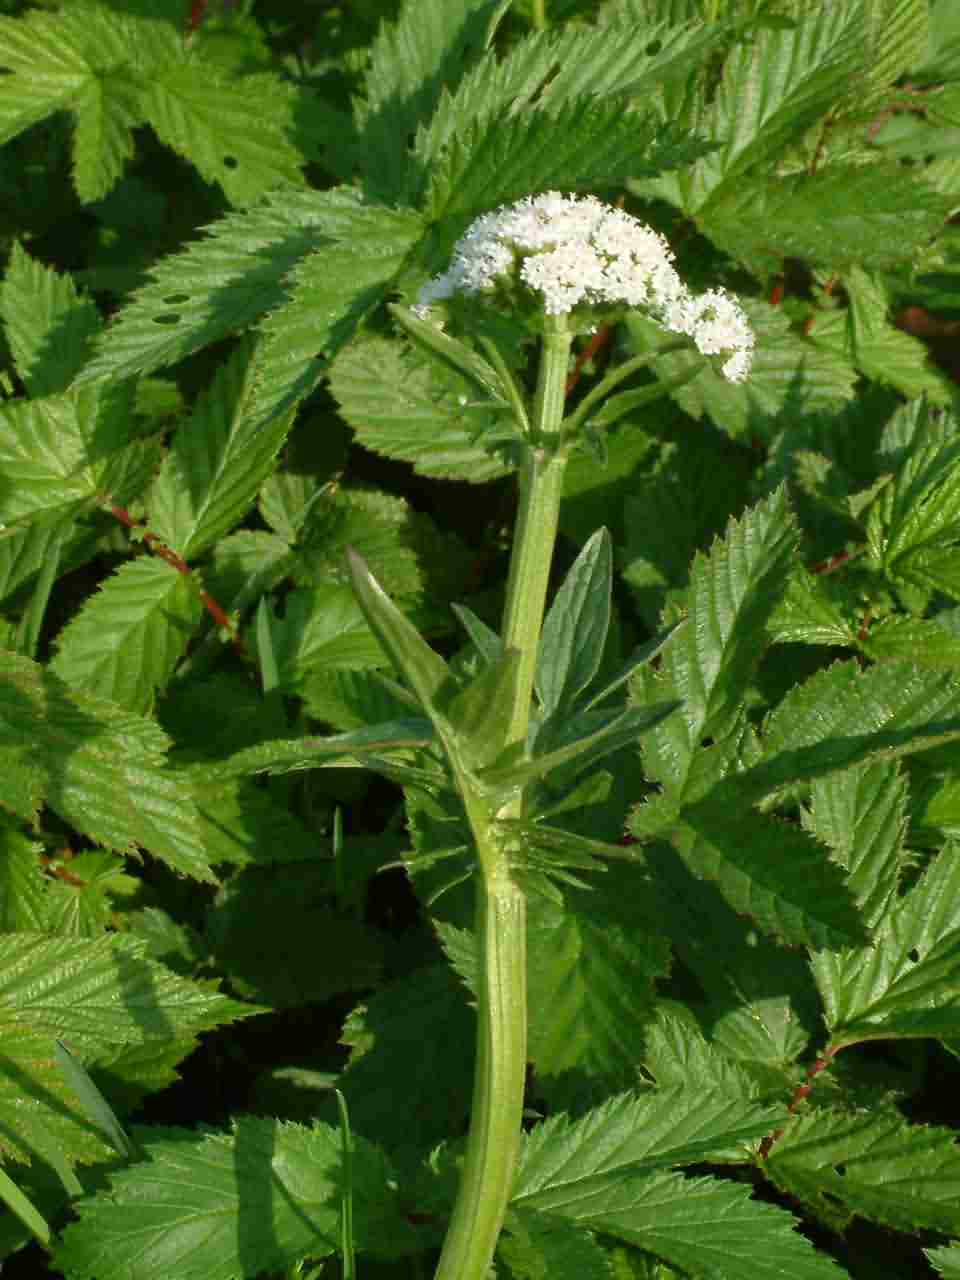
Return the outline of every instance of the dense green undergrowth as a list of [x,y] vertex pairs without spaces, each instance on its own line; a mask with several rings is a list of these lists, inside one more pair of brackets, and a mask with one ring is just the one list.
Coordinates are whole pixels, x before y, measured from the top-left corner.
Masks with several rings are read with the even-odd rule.
[[[381,0],[339,5],[301,0],[4,0],[0,5],[0,323],[0,1254],[9,1273],[89,1280],[226,1280],[257,1275],[482,1278],[484,1232],[503,1280],[817,1280],[960,1276],[960,1157],[955,1141],[960,1004],[960,415],[950,351],[960,320],[960,8],[951,0]],[[690,288],[736,293],[756,338],[749,377],[734,382],[689,342],[666,342],[650,310],[612,310],[549,358],[551,330],[506,298],[451,302],[443,329],[410,309],[479,215],[543,191],[598,195],[665,235]]]

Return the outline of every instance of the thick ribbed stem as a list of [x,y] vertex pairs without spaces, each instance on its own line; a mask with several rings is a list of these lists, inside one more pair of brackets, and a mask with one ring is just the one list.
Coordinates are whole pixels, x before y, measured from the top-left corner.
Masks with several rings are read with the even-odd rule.
[[[461,1183],[435,1280],[486,1280],[510,1196],[520,1146],[526,1064],[526,907],[524,893],[514,881],[507,851],[497,833],[497,820],[522,815],[524,798],[520,791],[495,808],[480,784],[465,771],[456,772],[478,853],[476,928],[479,957],[477,1000],[478,1035],[471,1122]],[[548,318],[531,424],[531,442],[520,476],[520,504],[509,576],[502,632],[503,645],[520,653],[519,671],[510,712],[508,742],[525,745],[533,695],[534,675],[558,519],[566,452],[559,444],[571,337],[562,320]]]

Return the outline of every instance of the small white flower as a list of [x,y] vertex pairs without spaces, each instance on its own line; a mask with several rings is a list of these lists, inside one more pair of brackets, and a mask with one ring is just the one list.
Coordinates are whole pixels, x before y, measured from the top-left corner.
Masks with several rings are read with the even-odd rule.
[[755,339],[745,315],[735,300],[721,290],[712,290],[697,299],[689,292],[674,268],[672,251],[663,236],[637,219],[590,196],[577,197],[551,191],[477,217],[455,246],[449,270],[429,281],[420,291],[414,310],[423,317],[431,305],[459,293],[474,294],[493,291],[499,283],[518,278],[539,297],[547,315],[564,315],[580,305],[609,304],[644,308],[664,329],[689,335],[703,354],[730,353],[721,371],[734,382],[747,377]]

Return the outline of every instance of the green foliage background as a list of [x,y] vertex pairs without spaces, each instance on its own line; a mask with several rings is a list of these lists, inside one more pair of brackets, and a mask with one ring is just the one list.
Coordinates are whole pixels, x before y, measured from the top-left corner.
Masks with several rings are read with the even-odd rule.
[[[558,188],[618,201],[669,237],[685,279],[738,292],[758,335],[751,379],[733,386],[693,353],[674,352],[585,422],[590,445],[568,469],[556,599],[540,659],[539,808],[517,834],[530,888],[530,1128],[496,1268],[503,1277],[748,1280],[960,1276],[960,1160],[955,1143],[960,1013],[960,453],[955,350],[960,317],[960,10],[951,0],[557,0],[516,1],[3,0],[0,4],[0,391],[0,1171],[55,1228],[44,1252],[14,1208],[0,1209],[0,1250],[9,1274],[128,1280],[338,1275],[344,1191],[365,1276],[429,1275],[452,1199],[470,1095],[474,970],[467,832],[431,736],[350,590],[344,552],[355,547],[391,597],[465,679],[496,663],[514,469],[495,370],[425,350],[394,323],[387,305],[412,302],[474,216],[528,194]],[[654,327],[634,314],[581,352],[573,404],[607,364],[650,350]],[[522,379],[532,345],[517,321],[486,320]],[[331,1083],[346,1095],[355,1147],[348,1177]],[[598,734],[589,770],[562,754],[577,731]],[[578,625],[583,597],[610,617],[599,643]],[[638,741],[659,704],[681,703]]]

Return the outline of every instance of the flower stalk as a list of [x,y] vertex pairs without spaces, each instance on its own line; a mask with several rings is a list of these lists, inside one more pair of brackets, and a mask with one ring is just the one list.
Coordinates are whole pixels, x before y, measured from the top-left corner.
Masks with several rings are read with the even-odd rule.
[[[476,935],[479,952],[477,1003],[478,1036],[470,1130],[458,1194],[435,1280],[484,1280],[492,1260],[509,1200],[520,1147],[526,1068],[526,904],[523,889],[515,882],[508,849],[496,831],[499,820],[523,816],[524,796],[521,789],[503,802],[491,802],[475,779],[460,773],[460,783],[478,854],[476,885]],[[525,749],[532,705],[535,670],[558,520],[568,450],[560,444],[566,378],[572,336],[562,318],[552,318],[546,326],[531,425],[531,440],[520,476],[520,505],[509,574],[502,630],[504,648],[518,650],[520,659],[506,741]]]

